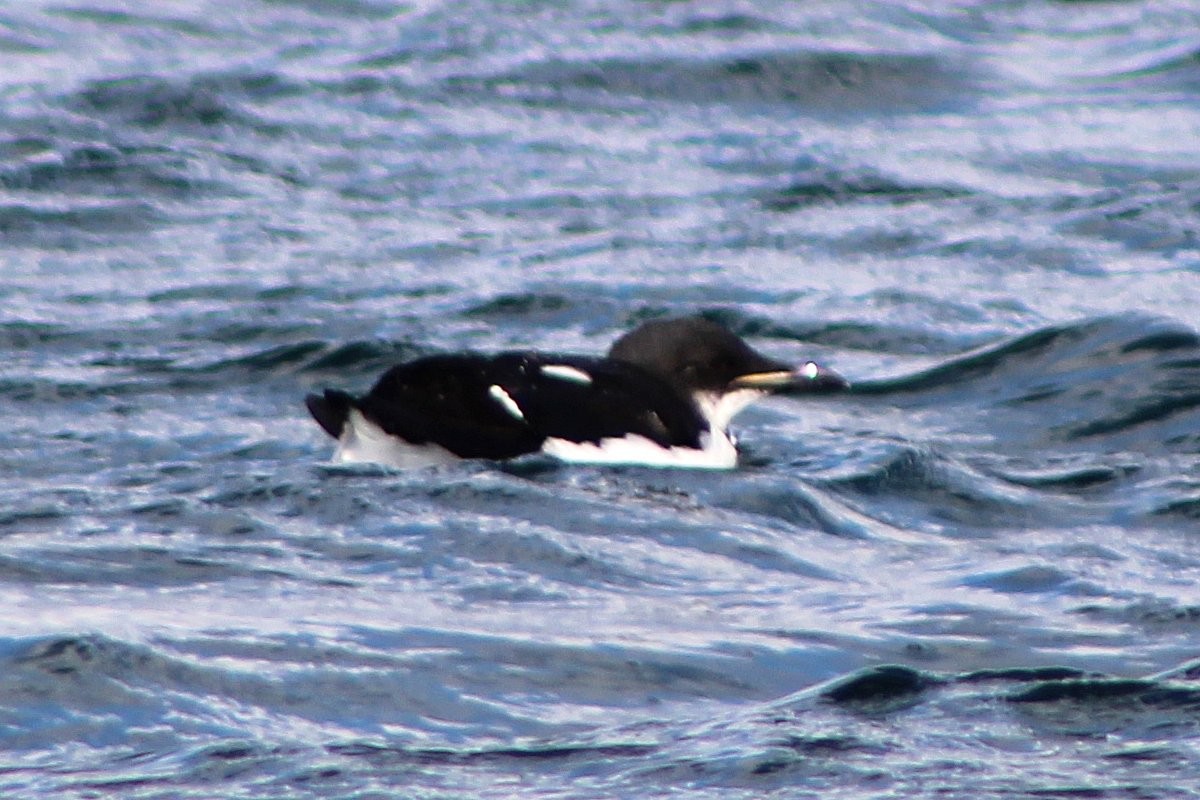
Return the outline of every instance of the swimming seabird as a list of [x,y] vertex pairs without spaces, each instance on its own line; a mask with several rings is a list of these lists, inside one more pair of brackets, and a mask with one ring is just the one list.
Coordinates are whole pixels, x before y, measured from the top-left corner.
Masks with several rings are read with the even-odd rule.
[[846,389],[847,380],[811,360],[796,369],[758,352],[723,326],[699,316],[649,321],[620,337],[604,357],[513,351],[490,355],[467,353],[429,355],[388,369],[369,392],[359,397],[334,389],[306,396],[306,406],[319,425],[338,442],[334,462],[374,462],[403,467],[449,463],[464,458],[501,459],[541,452],[569,462],[727,469],[737,465],[737,451],[728,424],[749,403],[772,392],[817,393]]

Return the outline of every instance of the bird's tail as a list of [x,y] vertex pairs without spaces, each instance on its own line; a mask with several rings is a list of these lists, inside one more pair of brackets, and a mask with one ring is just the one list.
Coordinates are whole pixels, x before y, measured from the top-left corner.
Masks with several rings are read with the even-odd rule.
[[349,414],[354,405],[354,398],[349,394],[340,390],[326,389],[322,395],[310,394],[306,396],[305,403],[309,412],[319,425],[331,436],[336,439],[340,437]]

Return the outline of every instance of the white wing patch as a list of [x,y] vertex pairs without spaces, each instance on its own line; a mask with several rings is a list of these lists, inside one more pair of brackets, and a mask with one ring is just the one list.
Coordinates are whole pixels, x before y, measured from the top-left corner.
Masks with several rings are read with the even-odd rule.
[[499,385],[494,384],[489,387],[488,392],[489,396],[497,402],[506,412],[519,421],[525,422],[526,418],[518,405],[508,393]]
[[580,369],[568,365],[556,364],[543,365],[540,369],[541,373],[546,376],[581,384],[589,386],[592,382],[592,377],[587,373]]
[[722,432],[701,434],[701,448],[679,447],[664,447],[645,437],[635,434],[601,439],[599,443],[575,442],[558,438],[547,438],[542,446],[542,452],[570,463],[605,465],[624,464],[655,467],[680,467],[710,469],[731,469],[737,466],[737,451],[732,438]]

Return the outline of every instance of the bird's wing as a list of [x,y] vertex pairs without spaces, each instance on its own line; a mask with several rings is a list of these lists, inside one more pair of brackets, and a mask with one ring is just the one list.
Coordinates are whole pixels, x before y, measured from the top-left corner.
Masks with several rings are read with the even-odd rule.
[[699,447],[699,435],[707,427],[692,402],[681,396],[668,384],[637,366],[605,359],[582,357],[555,357],[538,354],[520,356],[524,366],[517,381],[500,384],[520,409],[531,426],[544,436],[575,442],[597,442],[606,438],[617,438],[632,434],[646,438],[663,447],[682,446]]
[[678,446],[697,447],[705,424],[693,404],[660,379],[633,365],[601,359],[575,356],[561,358],[532,353],[511,353],[489,356],[471,354],[431,356],[390,369],[367,395],[357,401],[356,406],[385,431],[416,444],[434,442],[461,456],[472,458],[506,458],[538,450],[547,437],[577,442],[597,442],[601,439],[636,434],[665,447]]

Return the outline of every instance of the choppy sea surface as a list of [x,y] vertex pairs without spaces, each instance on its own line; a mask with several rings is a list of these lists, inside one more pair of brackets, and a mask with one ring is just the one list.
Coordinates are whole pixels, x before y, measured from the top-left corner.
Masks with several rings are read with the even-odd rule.
[[[1134,2],[502,2],[29,0],[0,7],[0,796],[70,798],[705,797],[1200,798],[1200,9],[1190,0]],[[303,412],[302,395],[328,385],[362,392],[388,364],[435,350],[527,347],[595,354],[639,320],[703,312],[779,358],[823,360],[856,382],[851,394],[806,401],[778,396],[738,418],[744,464],[734,472],[576,467],[535,459],[404,471],[328,465],[331,443]]]

